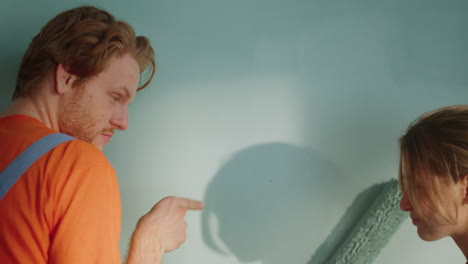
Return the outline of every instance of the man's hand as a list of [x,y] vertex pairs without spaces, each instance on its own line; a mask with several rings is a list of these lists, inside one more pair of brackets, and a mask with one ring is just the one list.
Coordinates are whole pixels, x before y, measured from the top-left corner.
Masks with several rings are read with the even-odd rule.
[[166,197],[157,203],[148,213],[141,217],[133,235],[127,263],[160,263],[163,253],[171,251],[179,247],[186,240],[186,228],[187,224],[184,218],[187,210],[201,210],[204,206],[202,202],[193,200],[175,197]]
[[186,228],[187,224],[184,218],[187,210],[200,210],[204,208],[202,202],[182,198],[172,197],[166,197],[159,202],[145,215],[139,221],[137,228],[141,228],[156,238],[164,252],[169,252],[179,247],[186,239]]

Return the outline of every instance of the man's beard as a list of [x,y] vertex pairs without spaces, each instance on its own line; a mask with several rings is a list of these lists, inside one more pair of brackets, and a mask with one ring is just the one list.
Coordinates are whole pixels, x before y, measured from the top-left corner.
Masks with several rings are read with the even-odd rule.
[[92,114],[88,112],[87,104],[82,100],[81,92],[78,93],[72,102],[65,107],[64,111],[60,114],[58,122],[59,127],[61,132],[69,135],[81,140],[91,143],[98,136],[100,131],[96,129],[95,125],[97,124],[96,119]]

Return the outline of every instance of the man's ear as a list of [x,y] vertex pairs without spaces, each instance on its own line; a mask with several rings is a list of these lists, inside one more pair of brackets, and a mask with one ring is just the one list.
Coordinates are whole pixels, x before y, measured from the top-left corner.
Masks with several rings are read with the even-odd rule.
[[63,94],[72,88],[73,88],[73,84],[77,78],[75,75],[71,74],[63,64],[58,64],[56,68],[55,75],[55,92],[60,95]]

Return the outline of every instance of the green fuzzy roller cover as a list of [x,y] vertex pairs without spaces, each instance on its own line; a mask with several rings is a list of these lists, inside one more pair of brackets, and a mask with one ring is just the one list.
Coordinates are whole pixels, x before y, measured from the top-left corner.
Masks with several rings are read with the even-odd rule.
[[342,244],[338,248],[332,256],[328,259],[327,264],[371,264],[384,246],[389,242],[391,237],[396,231],[402,222],[408,217],[407,213],[400,210],[399,205],[401,197],[398,181],[394,179],[385,184],[380,193],[359,221],[357,225],[353,228]]

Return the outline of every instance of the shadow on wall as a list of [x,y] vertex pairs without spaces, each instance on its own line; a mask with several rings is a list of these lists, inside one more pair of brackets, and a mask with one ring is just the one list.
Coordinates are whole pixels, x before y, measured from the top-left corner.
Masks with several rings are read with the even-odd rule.
[[[336,208],[341,208],[335,191],[339,183],[339,176],[335,167],[332,163],[303,148],[283,143],[271,143],[250,147],[239,152],[220,169],[208,187],[205,197],[206,206],[202,215],[202,229],[204,241],[209,247],[220,254],[227,254],[226,250],[235,255],[240,262],[259,261],[264,264],[304,263],[311,264],[324,264],[333,256],[369,209],[388,183],[375,184],[359,193],[336,225],[334,221],[340,213]],[[213,218],[217,220],[217,231],[214,225]],[[370,235],[379,234],[383,232],[376,231]],[[373,246],[384,247],[385,243]],[[378,248],[376,254],[382,249]],[[392,231],[397,230],[397,225]]]
[[0,67],[2,69],[0,72],[0,81],[1,85],[0,90],[0,112],[4,111],[12,102],[12,96],[15,88],[17,71],[19,67],[20,62],[22,58],[20,55],[13,55],[1,54]]
[[[337,214],[332,211],[337,209],[334,190],[337,184],[338,174],[334,165],[318,155],[300,147],[282,143],[270,143],[250,147],[239,152],[220,169],[208,187],[205,197],[206,206],[202,216],[202,230],[205,243],[211,248],[221,254],[225,253],[215,240],[219,238],[228,250],[243,262],[260,261],[267,264],[306,263],[314,249],[326,238],[326,229],[320,228],[330,222],[330,217]],[[211,231],[213,215],[218,223],[218,231]]]

